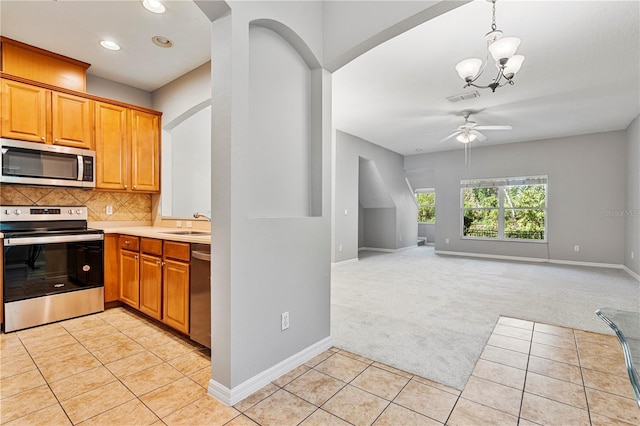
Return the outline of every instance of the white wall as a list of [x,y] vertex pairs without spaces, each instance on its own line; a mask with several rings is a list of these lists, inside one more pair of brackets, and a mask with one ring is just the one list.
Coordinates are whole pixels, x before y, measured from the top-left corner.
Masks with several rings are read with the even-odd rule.
[[[410,181],[416,170],[425,169],[434,171],[435,183],[411,182],[414,187],[436,187],[436,229],[435,250],[451,251],[599,263],[620,265],[624,263],[624,246],[625,218],[612,216],[607,212],[625,209],[627,137],[625,130],[580,136],[484,147],[472,147],[471,164],[465,167],[463,150],[404,157]],[[460,238],[460,179],[531,176],[548,175],[548,244],[538,243],[469,240]],[[574,252],[574,245],[580,245],[580,252]]]
[[[624,265],[630,270],[634,272],[636,276],[640,275],[640,116],[637,116],[627,129],[627,135],[626,168],[627,172],[626,189],[626,207],[624,211],[625,219],[625,242]],[[632,260],[631,256],[632,252],[634,256]]]
[[[165,217],[190,218],[196,210],[208,215],[210,211],[210,127],[211,81],[211,64],[208,62],[156,90],[152,94],[153,108],[163,112],[162,129],[162,141],[161,174],[162,188],[160,214]],[[206,108],[209,114],[201,113]],[[192,164],[188,167],[184,166],[188,163]],[[204,131],[205,126],[209,131]]]
[[[209,386],[210,393],[226,402],[234,403],[257,385],[262,386],[275,378],[270,375],[288,360],[329,344],[330,282],[330,162],[331,154],[330,123],[330,75],[312,63],[315,56],[317,64],[322,50],[322,10],[319,2],[240,2],[228,2],[232,11],[212,22],[212,194],[212,265],[212,336],[215,354],[212,358],[212,380]],[[311,70],[308,89],[300,86],[295,92],[309,103],[310,157],[305,163],[311,178],[311,199],[317,194],[319,213],[310,217],[253,218],[253,203],[249,195],[255,182],[252,170],[255,131],[251,115],[251,100],[269,101],[258,94],[265,84],[287,87],[282,75],[273,75],[271,79],[251,79],[251,68],[273,49],[274,55],[295,46]],[[299,125],[282,120],[283,111],[260,109],[264,124],[271,119],[281,127],[282,143],[295,151],[300,143],[293,126]],[[282,30],[280,43],[254,55],[250,27],[252,23],[274,30]],[[287,157],[286,150],[281,150],[283,157],[264,157],[268,173],[291,161],[300,168],[299,159]],[[280,330],[280,315],[286,311],[290,313],[290,329]],[[297,120],[301,117],[294,112],[292,116]]]
[[[357,258],[359,245],[376,248],[396,249],[416,244],[417,230],[417,209],[413,195],[406,184],[403,165],[403,156],[346,133],[337,130],[336,137],[334,225],[333,223],[334,241],[332,251],[333,263]],[[373,211],[373,208],[386,208],[386,198],[379,194],[374,196],[362,195],[367,204],[359,207],[360,175],[360,167],[361,159],[365,159],[374,164],[380,179],[375,179],[378,185],[384,185],[396,211],[392,216],[388,211]]]
[[87,87],[87,93],[106,98],[116,100],[138,106],[149,108],[153,108],[152,103],[152,94],[144,90],[136,88],[99,77],[88,74],[86,83]]

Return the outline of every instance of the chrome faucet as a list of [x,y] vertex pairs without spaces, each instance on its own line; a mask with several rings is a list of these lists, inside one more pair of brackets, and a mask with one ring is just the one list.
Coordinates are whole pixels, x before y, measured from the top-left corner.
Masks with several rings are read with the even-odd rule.
[[202,217],[206,219],[207,221],[211,222],[211,218],[210,218],[207,216],[198,212],[195,212],[193,215],[194,218],[198,218]]

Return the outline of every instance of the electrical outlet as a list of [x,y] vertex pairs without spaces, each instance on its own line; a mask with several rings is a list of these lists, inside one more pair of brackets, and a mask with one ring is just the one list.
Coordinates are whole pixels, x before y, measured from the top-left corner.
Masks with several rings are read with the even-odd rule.
[[[343,247],[341,243],[338,248],[339,250],[339,252],[342,252],[343,251]],[[633,259],[633,256],[632,257]]]
[[186,221],[186,227],[188,228],[192,228],[192,221]]
[[574,247],[574,251],[577,252],[581,251],[580,250],[580,249],[579,245],[575,245]]
[[344,209],[344,215],[348,215],[348,209]]
[[176,220],[176,227],[181,228],[182,226],[182,222],[178,220],[177,222]]
[[446,240],[445,238],[445,243],[448,244],[449,244],[450,240],[447,238]]
[[106,214],[108,215],[112,215],[113,213],[113,209],[111,205],[107,205],[106,208]]
[[283,331],[289,328],[290,323],[289,316],[289,312],[285,312],[281,314],[281,330],[283,330]]
[[631,255],[631,259],[634,259],[634,253],[632,250]]

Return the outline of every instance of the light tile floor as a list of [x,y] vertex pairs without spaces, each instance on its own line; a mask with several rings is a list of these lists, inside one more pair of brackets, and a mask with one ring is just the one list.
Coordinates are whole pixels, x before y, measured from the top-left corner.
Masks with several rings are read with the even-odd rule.
[[115,308],[98,314],[8,334],[1,334],[0,423],[9,425],[62,424],[103,425],[163,424],[172,425],[370,425],[470,425],[489,424],[512,425],[619,425],[640,423],[640,411],[635,403],[627,377],[621,350],[615,337],[504,317],[500,318],[463,392],[336,348],[328,350],[278,379],[234,406],[229,408],[206,394],[210,372],[210,358],[207,350],[124,308]]

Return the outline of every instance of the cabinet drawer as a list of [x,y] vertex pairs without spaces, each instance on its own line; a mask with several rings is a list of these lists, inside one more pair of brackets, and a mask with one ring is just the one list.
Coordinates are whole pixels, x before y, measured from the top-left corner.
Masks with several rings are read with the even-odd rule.
[[140,238],[132,236],[122,235],[119,238],[119,246],[121,249],[125,249],[134,251],[138,251],[139,249],[139,239]]
[[190,244],[182,242],[168,241],[164,240],[164,258],[168,258],[173,259],[180,260],[188,262],[190,261]]
[[140,244],[140,250],[142,253],[151,254],[155,255],[162,256],[163,246],[163,241],[158,239],[142,238]]

